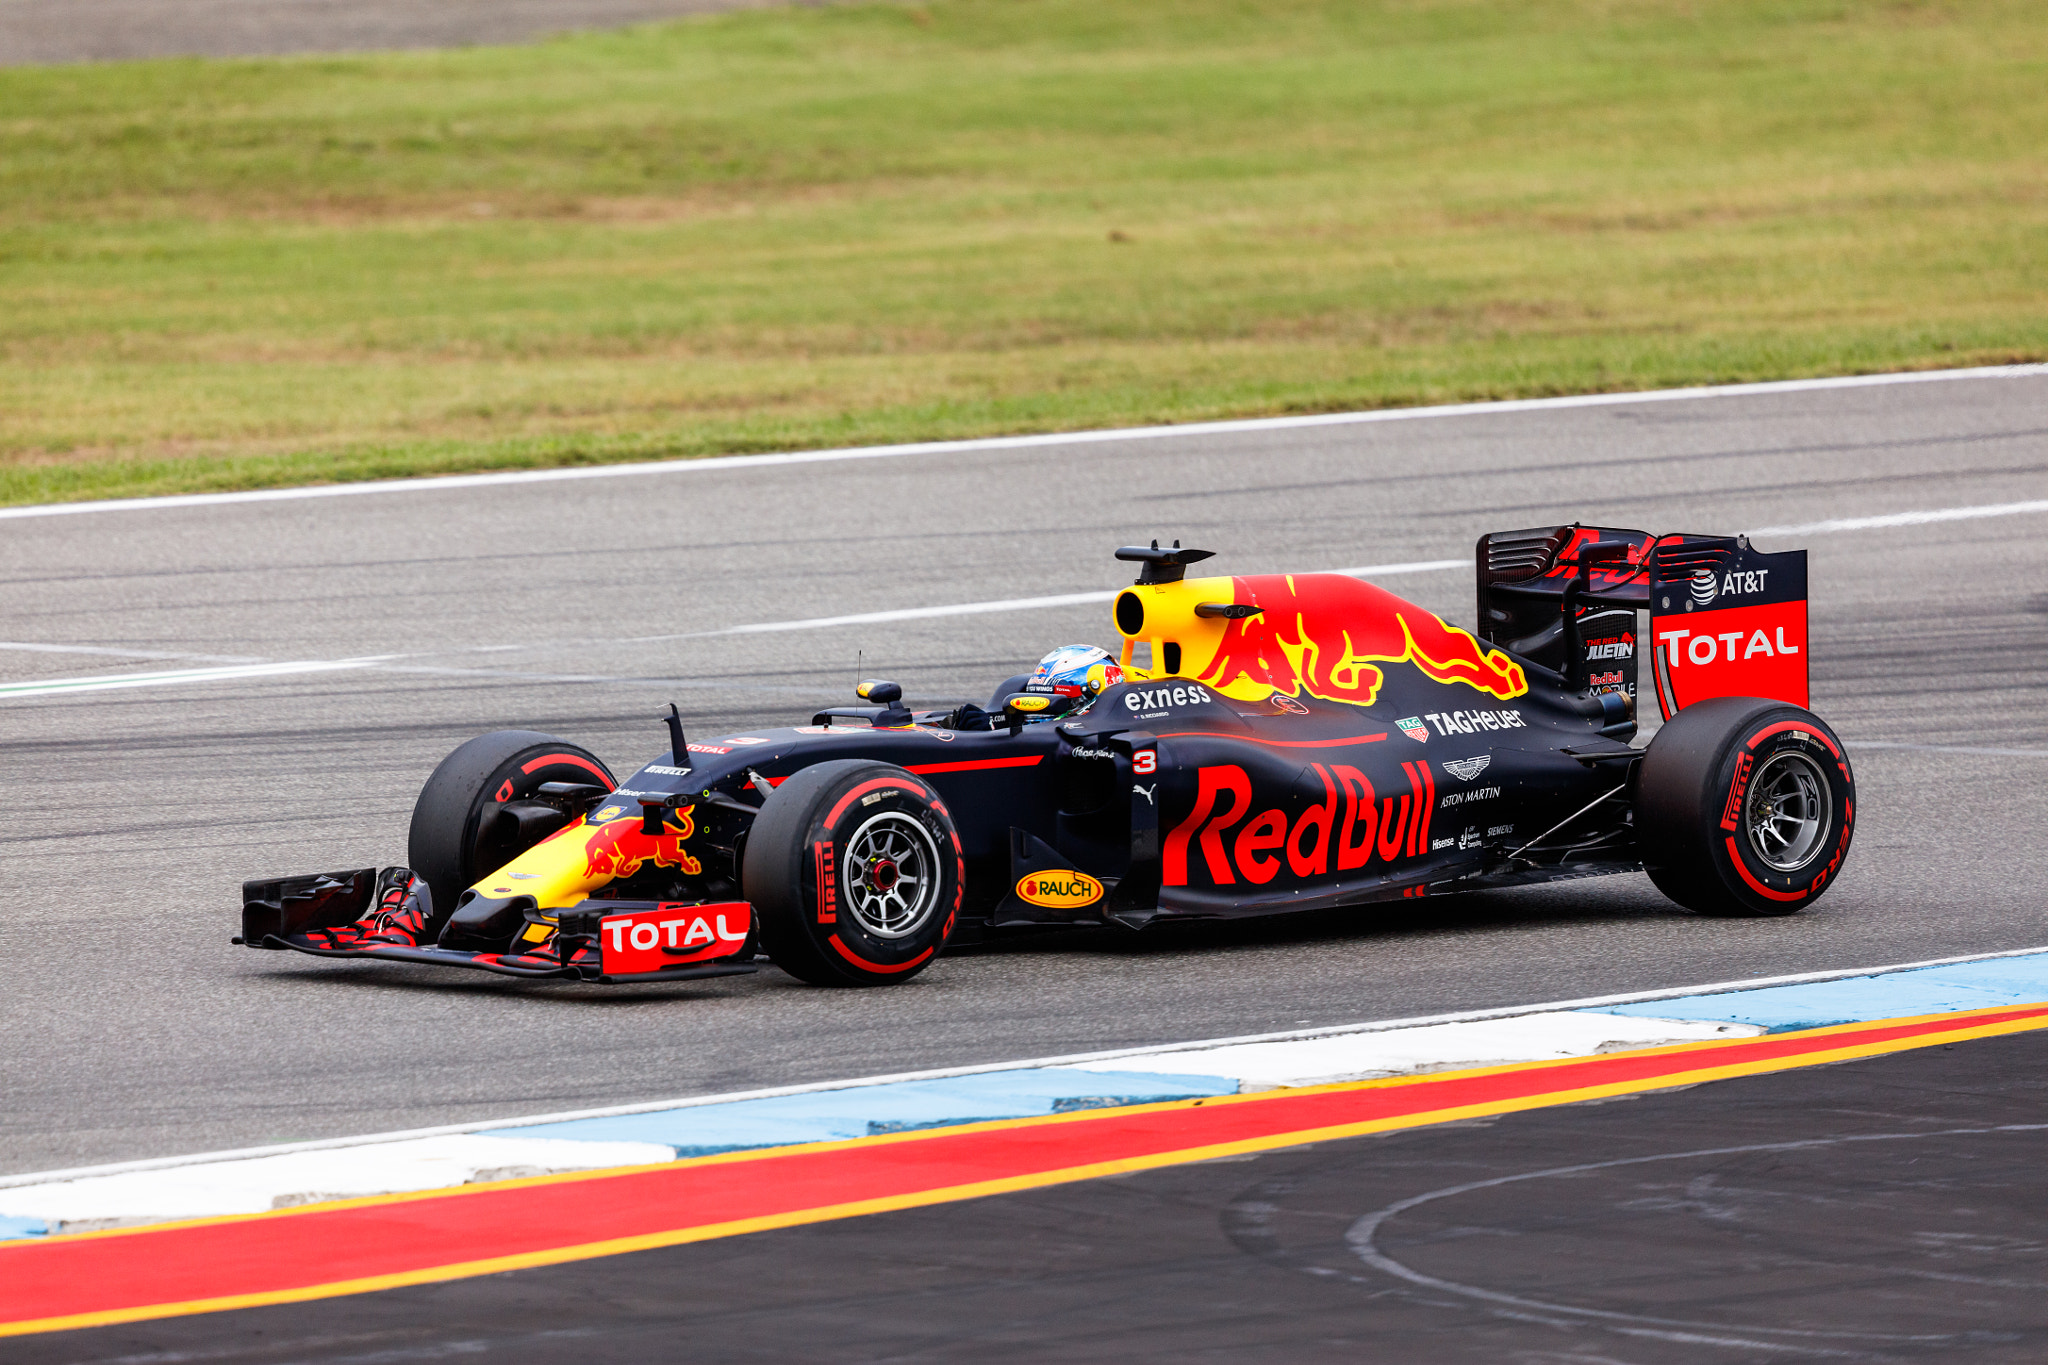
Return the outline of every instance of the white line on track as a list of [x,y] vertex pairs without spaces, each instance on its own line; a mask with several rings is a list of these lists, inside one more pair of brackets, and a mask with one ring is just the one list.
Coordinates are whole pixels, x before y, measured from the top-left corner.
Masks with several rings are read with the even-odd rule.
[[[1120,589],[1030,598],[1005,599],[736,626],[688,634],[636,637],[606,643],[649,643],[720,636],[829,628],[921,619],[1039,609],[1111,601]],[[2014,503],[1919,510],[1785,527],[1764,528],[1746,533],[1752,537],[1790,534],[1817,535],[2036,513],[2048,513],[2048,499]],[[1465,569],[1472,566],[1472,559],[1462,558],[1361,566],[1322,571],[1363,578]]]
[[1852,750],[1894,750],[1983,756],[2048,758],[2048,749],[1983,747],[1876,741],[1845,741]]
[[[676,679],[585,674],[538,673],[500,669],[475,669],[400,663],[400,659],[437,657],[435,651],[416,655],[390,655],[334,661],[252,662],[237,667],[40,680],[0,685],[0,701],[120,688],[187,684],[369,667],[382,671],[529,682],[631,684],[732,689],[728,684]],[[476,652],[612,646],[966,615],[976,615],[1110,601],[1120,589],[1037,598],[1011,599],[731,627],[705,632],[608,640],[561,641],[529,646],[493,645]],[[1356,577],[1378,577],[1467,567],[1468,561],[1462,559],[1363,566],[1333,571]],[[0,650],[125,654],[129,652],[0,642]],[[813,695],[815,690],[752,686],[748,692]],[[135,654],[131,657],[207,657]]]
[[239,492],[96,501],[0,508],[0,519],[156,510],[328,497],[440,492],[529,483],[707,472],[778,465],[921,456],[1302,429],[1471,416],[1978,379],[2006,379],[2048,376],[2048,365],[2034,364],[1793,380],[1338,413],[752,455],[716,457],[382,481]]
[[252,664],[266,662],[252,656],[229,656],[163,651],[150,651],[101,647],[22,642],[0,641],[0,650],[53,654],[69,654],[157,661],[181,661],[220,664]]
[[[643,643],[721,636],[817,629],[965,615],[980,615],[1109,602],[1124,589],[1114,589],[1029,598],[1003,599],[778,622],[743,625],[681,635],[637,637],[615,643]],[[1362,578],[1372,578],[1470,568],[1471,559],[1426,560],[1315,571]]]
[[[731,626],[707,631],[608,639],[586,639],[490,646],[356,659],[266,664],[255,662],[214,669],[47,680],[0,685],[0,700],[120,688],[191,683],[358,668],[565,683],[653,683],[689,687],[689,680],[624,677],[596,674],[551,674],[399,664],[396,660],[443,657],[456,653],[603,647],[879,624],[913,620],[985,615],[1109,602],[1122,588],[1026,598],[990,600]],[[1831,534],[2048,512],[2048,499],[2019,502],[1917,510],[1753,530],[1750,537]],[[1358,566],[1324,571],[1367,579],[1463,569],[1472,562],[1461,558]],[[212,659],[224,656],[189,655],[0,641],[0,651],[97,654],[111,657]]]
[[314,673],[373,667],[391,656],[352,659],[254,664],[209,669],[52,679],[13,684],[0,684],[0,700],[152,686],[176,685]]
[[387,673],[424,675],[519,683],[638,685],[675,690],[716,690],[722,694],[741,693],[751,695],[816,698],[817,688],[787,685],[739,684],[723,679],[690,679],[635,675],[548,673],[495,669],[443,667],[396,662],[409,656],[389,655],[358,659],[293,661],[229,668],[34,680],[16,684],[0,684],[0,702],[24,698],[59,696],[113,689],[179,685],[364,669]]
[[2048,512],[2048,499],[2010,503],[1921,510],[1852,518],[1835,519],[1796,525],[1760,528],[1747,533],[1750,537],[1767,536],[1824,534],[1904,527],[1946,522]]
[[1127,1059],[1138,1060],[1156,1054],[1343,1036],[1560,1011],[1581,1010],[1790,984],[1832,981],[1931,967],[2035,955],[2048,950],[2045,946],[1876,966],[1835,969],[1505,1007],[1259,1034],[1185,1041],[998,1063],[923,1070],[546,1114],[489,1119],[423,1128],[1,1176],[0,1189],[58,1181],[468,1133],[477,1131],[627,1115],[895,1083]]

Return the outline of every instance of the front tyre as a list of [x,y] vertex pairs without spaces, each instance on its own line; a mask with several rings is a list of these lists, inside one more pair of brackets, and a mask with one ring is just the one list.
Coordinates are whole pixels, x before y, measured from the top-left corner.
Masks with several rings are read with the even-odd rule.
[[1785,703],[1751,698],[1715,698],[1688,707],[1664,725],[1649,745],[1639,771],[1635,816],[1639,848],[1652,881],[1671,899],[1701,914],[1737,916],[1773,916],[1793,914],[1815,900],[1838,875],[1854,835],[1855,797],[1853,773],[1838,737],[1812,712]]
[[542,783],[564,782],[615,788],[616,781],[601,760],[586,750],[543,732],[508,730],[481,735],[456,748],[435,768],[417,799],[410,828],[408,857],[411,868],[429,883],[439,924],[453,909],[461,892],[568,822],[568,815],[534,799]]
[[843,760],[809,766],[782,784],[764,804],[747,839],[742,872],[744,894],[753,907],[762,945],[776,965],[810,984],[849,986],[901,984],[935,959],[957,921],[965,879],[961,844],[943,802],[930,787],[901,768],[871,761]]

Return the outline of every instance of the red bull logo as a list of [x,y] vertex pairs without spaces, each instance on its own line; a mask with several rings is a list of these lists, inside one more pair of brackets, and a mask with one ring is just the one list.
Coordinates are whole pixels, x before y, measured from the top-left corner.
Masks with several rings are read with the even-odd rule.
[[1610,561],[1590,566],[1589,583],[1595,591],[1611,590],[1639,580],[1644,566],[1649,557],[1654,538],[1646,533],[1588,526],[1575,527],[1565,544],[1559,548],[1551,568],[1544,573],[1544,578],[1573,578],[1582,572],[1577,557],[1584,546],[1601,541],[1621,541],[1627,544],[1626,559],[1619,561]]
[[657,836],[644,834],[639,816],[605,822],[585,844],[587,880],[613,880],[633,876],[648,860],[662,868],[674,868],[686,875],[698,875],[702,869],[699,861],[684,851],[683,845],[694,833],[693,807],[684,806],[674,814],[678,823]]
[[1437,682],[1464,684],[1505,701],[1528,692],[1524,670],[1501,651],[1487,649],[1473,635],[1373,585],[1341,575],[1316,574],[1233,578],[1236,602],[1261,606],[1259,615],[1231,621],[1210,661],[1195,678],[1228,695],[1256,699],[1275,691],[1297,696],[1303,690],[1320,699],[1357,704],[1374,703],[1385,678],[1383,664],[1409,663]]
[[1376,859],[1383,864],[1428,854],[1436,788],[1428,762],[1412,761],[1401,764],[1408,791],[1380,797],[1367,775],[1354,766],[1311,764],[1324,790],[1324,800],[1303,811],[1291,824],[1285,811],[1275,808],[1251,817],[1252,783],[1244,768],[1231,764],[1198,768],[1196,801],[1190,815],[1169,833],[1162,848],[1162,881],[1165,886],[1189,886],[1191,869],[1199,866],[1215,886],[1270,883],[1285,870],[1294,880],[1357,872]]

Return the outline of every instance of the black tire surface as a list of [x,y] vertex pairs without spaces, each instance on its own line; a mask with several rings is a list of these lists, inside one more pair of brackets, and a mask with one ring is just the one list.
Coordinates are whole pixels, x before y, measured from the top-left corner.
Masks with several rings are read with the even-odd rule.
[[[872,761],[844,760],[810,766],[784,782],[764,804],[747,839],[742,872],[744,894],[751,905],[763,948],[778,967],[811,984],[846,986],[892,985],[909,980],[933,961],[957,922],[964,881],[964,863],[959,840],[943,802],[927,784],[900,768]],[[865,926],[848,899],[859,889],[847,884],[849,844],[870,820],[892,813],[923,826],[931,838],[937,882],[929,910],[899,937],[880,937]]]
[[[1813,712],[1782,702],[1751,698],[1716,698],[1693,704],[1664,725],[1650,743],[1638,773],[1635,818],[1639,848],[1652,881],[1674,901],[1702,915],[1773,916],[1796,913],[1816,900],[1839,874],[1854,835],[1855,781],[1840,739]],[[1747,817],[1763,788],[1750,782],[1756,775],[1793,768],[1820,775],[1828,821],[1811,852],[1787,868],[1766,863],[1747,831]]]
[[531,796],[544,782],[602,783],[608,791],[618,783],[603,762],[586,750],[543,732],[508,730],[488,733],[463,743],[442,760],[424,785],[415,805],[409,833],[408,856],[411,868],[428,881],[438,921],[446,919],[464,889],[523,850],[514,848],[494,860],[494,867],[479,867],[478,834],[486,815],[500,805]]

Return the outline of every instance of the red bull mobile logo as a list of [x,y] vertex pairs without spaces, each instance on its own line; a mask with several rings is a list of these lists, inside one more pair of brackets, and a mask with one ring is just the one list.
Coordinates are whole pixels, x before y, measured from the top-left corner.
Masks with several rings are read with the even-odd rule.
[[1371,584],[1340,575],[1314,574],[1233,578],[1236,601],[1262,607],[1258,615],[1230,622],[1212,658],[1196,679],[1228,695],[1256,699],[1275,691],[1297,696],[1303,690],[1323,700],[1364,705],[1374,703],[1385,678],[1382,664],[1409,663],[1436,682],[1465,684],[1506,702],[1529,691],[1524,670],[1501,651],[1487,649],[1473,635]]

